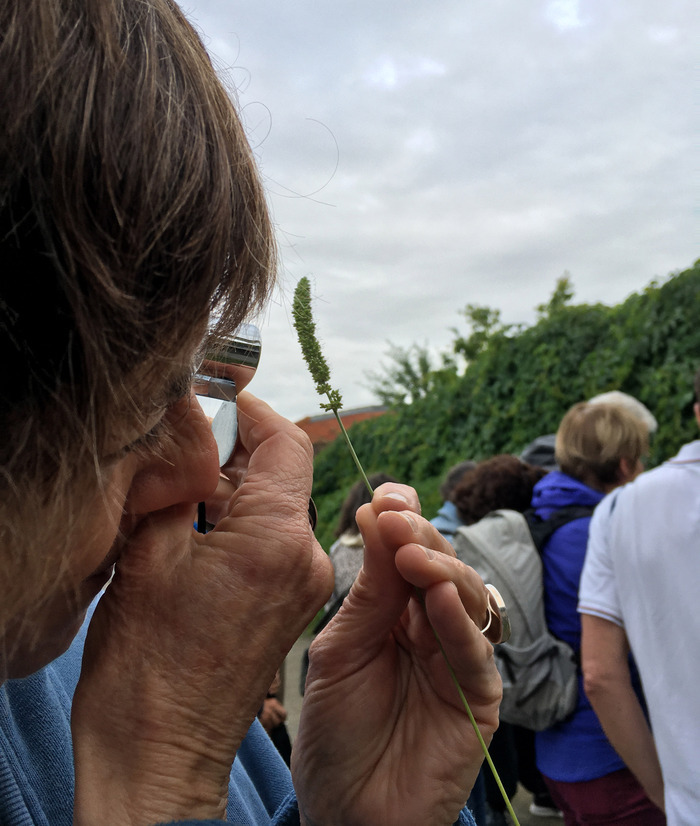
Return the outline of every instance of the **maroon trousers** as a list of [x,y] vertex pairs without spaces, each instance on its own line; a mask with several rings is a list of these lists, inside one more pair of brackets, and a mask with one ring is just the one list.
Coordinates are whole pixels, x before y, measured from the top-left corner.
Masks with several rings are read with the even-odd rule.
[[552,798],[557,806],[563,813],[565,826],[666,826],[665,814],[648,799],[639,783],[629,770],[623,769],[600,778],[581,782],[563,782],[544,777]]

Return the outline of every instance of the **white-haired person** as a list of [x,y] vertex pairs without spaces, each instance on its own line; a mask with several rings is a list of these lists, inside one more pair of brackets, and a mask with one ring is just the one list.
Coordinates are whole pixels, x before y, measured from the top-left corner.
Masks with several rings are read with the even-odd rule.
[[[8,0],[0,6],[0,343],[3,367],[0,574],[0,821],[4,825],[143,824],[224,821],[249,824],[472,824],[462,807],[482,763],[481,751],[429,626],[435,627],[487,742],[497,724],[500,687],[489,641],[480,633],[489,613],[486,587],[421,516],[415,491],[399,484],[383,485],[357,515],[367,548],[363,569],[339,615],[314,645],[291,776],[255,717],[274,675],[292,644],[332,592],[332,570],[308,523],[313,451],[302,432],[245,391],[238,395],[239,442],[222,480],[212,430],[189,388],[212,312],[220,319],[214,344],[262,306],[274,282],[274,243],[264,193],[236,111],[194,31],[172,0]],[[208,534],[192,530],[198,501],[215,500],[221,517]],[[86,629],[81,626],[88,607],[114,574]]]
[[[579,596],[582,625],[582,663],[587,693],[607,735],[647,793],[665,812],[669,826],[695,826],[700,810],[700,792],[697,782],[697,768],[700,757],[700,718],[697,699],[697,664],[689,654],[700,638],[700,619],[695,605],[700,581],[700,439],[682,445],[677,455],[605,498],[592,520]],[[629,666],[630,649],[638,666],[648,712],[635,692]],[[700,426],[700,370],[695,375],[693,417]]]
[[[573,406],[564,416],[556,434],[555,455],[559,469],[550,471],[534,487],[532,506],[539,517],[545,520],[563,508],[582,508],[582,515],[557,529],[543,547],[542,556],[545,616],[550,632],[570,645],[579,657],[581,648],[581,621],[577,612],[578,590],[585,557],[591,514],[607,493],[635,478],[642,471],[642,459],[648,447],[648,425],[636,414],[617,404],[583,402]],[[535,735],[536,762],[554,801],[563,814],[565,826],[664,826],[664,815],[649,798],[624,761],[609,742],[585,692],[579,667],[579,694],[576,708],[570,717],[556,725]],[[642,692],[637,678],[636,691]]]

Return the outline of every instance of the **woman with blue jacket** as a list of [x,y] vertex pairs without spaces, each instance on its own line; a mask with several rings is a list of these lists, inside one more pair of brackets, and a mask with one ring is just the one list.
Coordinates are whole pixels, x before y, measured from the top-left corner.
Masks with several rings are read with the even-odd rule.
[[[579,673],[579,699],[574,715],[557,725],[536,735],[537,766],[545,778],[554,800],[563,813],[566,826],[581,826],[594,823],[603,826],[660,826],[665,823],[664,815],[646,796],[642,788],[610,744],[584,691],[582,677]],[[557,433],[555,450],[559,470],[552,471],[535,485],[532,504],[539,518],[546,519],[560,509],[574,506],[594,508],[610,490],[635,478],[642,469],[641,458],[648,448],[648,429],[640,419],[620,406],[584,403],[575,404],[565,415]],[[542,554],[546,620],[551,633],[568,643],[580,656],[581,624],[577,609],[579,583],[584,562],[590,520],[588,516],[569,522],[557,530],[544,547]],[[636,689],[641,694],[638,679]]]

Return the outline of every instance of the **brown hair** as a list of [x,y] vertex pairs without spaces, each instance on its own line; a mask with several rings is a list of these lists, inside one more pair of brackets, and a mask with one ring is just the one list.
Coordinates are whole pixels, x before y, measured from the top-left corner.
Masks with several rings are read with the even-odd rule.
[[694,377],[694,382],[695,402],[700,404],[700,370],[699,368]]
[[142,426],[159,402],[163,389],[197,348],[212,309],[221,316],[220,332],[231,331],[269,295],[274,275],[275,248],[263,190],[241,124],[197,34],[170,0],[9,0],[0,6],[0,213],[0,351],[5,372],[0,401],[3,578],[17,593],[3,593],[5,611],[20,603],[28,582],[40,585],[47,577],[40,527],[54,532],[59,515],[67,527],[76,514],[77,486],[99,482],[99,460],[118,423]]
[[470,472],[476,467],[477,463],[470,460],[464,460],[452,466],[448,471],[439,489],[443,501],[451,501],[455,490],[466,474]]
[[478,463],[474,469],[466,475],[453,494],[453,499],[461,519],[466,524],[472,524],[478,521],[494,510],[501,509],[516,510],[522,512],[530,506],[534,484],[546,474],[546,470],[525,463],[512,455],[502,454]]
[[648,451],[648,428],[636,415],[617,405],[582,402],[575,405],[565,414],[556,435],[555,453],[557,461],[562,471],[592,487],[602,490],[619,482],[620,460],[624,458],[634,464]]

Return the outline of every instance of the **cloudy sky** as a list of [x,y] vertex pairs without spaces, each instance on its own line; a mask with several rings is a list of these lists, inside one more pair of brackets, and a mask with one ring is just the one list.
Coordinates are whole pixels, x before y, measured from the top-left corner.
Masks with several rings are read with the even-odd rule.
[[318,413],[318,398],[302,361],[291,322],[291,298],[299,277],[310,276],[315,297],[315,316],[335,384],[343,391],[345,409],[375,403],[365,375],[386,360],[387,342],[408,348],[413,342],[444,350],[452,340],[451,326],[467,331],[459,311],[469,302],[499,308],[506,323],[532,322],[535,306],[549,298],[559,275],[570,272],[578,302],[617,303],[659,277],[690,266],[698,255],[697,78],[693,77],[699,20],[696,0],[370,0],[247,0],[190,0],[182,4],[235,93],[268,190],[282,259],[280,286],[268,311],[259,321],[263,334],[263,359],[251,389],[293,420]]

